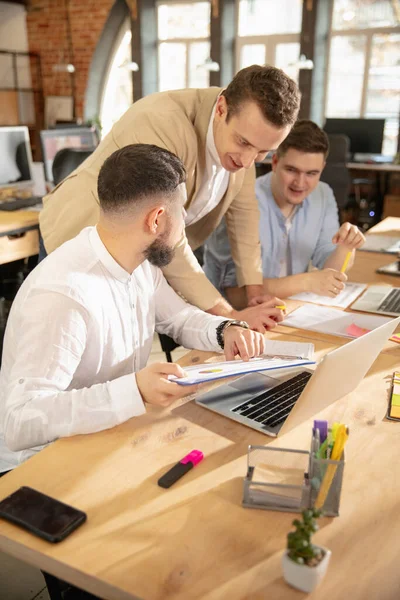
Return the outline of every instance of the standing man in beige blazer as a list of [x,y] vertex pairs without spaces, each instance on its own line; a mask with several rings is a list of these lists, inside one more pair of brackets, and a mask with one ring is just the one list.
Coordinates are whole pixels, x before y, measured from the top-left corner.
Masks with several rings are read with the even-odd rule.
[[240,311],[234,311],[207,279],[192,252],[198,248],[216,228],[225,214],[228,233],[239,286],[245,286],[248,301],[262,293],[261,255],[258,228],[259,215],[255,192],[255,161],[261,161],[269,151],[277,148],[288,134],[298,114],[300,97],[296,84],[280,70],[273,67],[254,65],[239,71],[227,88],[190,89],[153,94],[138,101],[125,113],[88,159],[50,193],[44,200],[44,208],[40,217],[40,226],[46,250],[50,252],[79,233],[86,226],[94,225],[98,221],[99,205],[96,189],[98,173],[105,159],[117,149],[133,143],[155,144],[174,153],[182,160],[187,172],[187,196],[185,221],[186,229],[176,249],[175,258],[163,271],[171,286],[191,303],[210,313],[247,321],[252,328],[262,332],[283,318],[281,311],[275,307],[275,300]]

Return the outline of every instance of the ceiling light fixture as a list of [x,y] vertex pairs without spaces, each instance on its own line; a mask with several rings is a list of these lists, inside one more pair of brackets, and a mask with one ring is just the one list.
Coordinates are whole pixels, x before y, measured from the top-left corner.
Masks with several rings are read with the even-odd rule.
[[203,64],[198,65],[196,69],[204,69],[210,72],[219,72],[220,70],[220,66],[218,62],[212,60],[211,57],[208,57]]
[[53,65],[52,70],[55,72],[61,72],[74,73],[75,71],[75,67],[73,64],[69,63],[67,64],[57,64]]
[[124,68],[133,72],[138,72],[139,70],[139,64],[133,61],[124,61],[120,66],[119,64],[119,68]]
[[288,67],[292,67],[297,68],[300,70],[311,70],[314,68],[314,64],[312,60],[311,59],[307,59],[305,54],[301,54],[298,60],[295,62],[288,64]]

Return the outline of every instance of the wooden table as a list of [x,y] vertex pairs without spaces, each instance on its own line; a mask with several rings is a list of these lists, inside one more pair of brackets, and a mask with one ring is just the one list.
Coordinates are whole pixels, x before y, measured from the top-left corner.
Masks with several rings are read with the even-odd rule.
[[[311,423],[306,423],[279,439],[275,440],[206,410],[187,399],[168,409],[149,408],[146,414],[107,431],[58,441],[0,480],[0,499],[22,485],[29,485],[86,511],[89,520],[65,541],[53,546],[5,522],[0,522],[0,549],[108,600],[130,600],[138,598],[149,600],[266,600],[294,600],[307,597],[284,584],[279,563],[294,515],[241,508],[242,483],[246,470],[247,447],[249,443],[308,449]],[[319,413],[319,417],[346,422],[352,431],[347,449],[340,518],[322,520],[315,541],[331,549],[333,553],[327,576],[310,598],[336,600],[395,600],[400,588],[400,572],[396,563],[400,528],[399,509],[400,465],[398,458],[400,424],[385,420],[392,372],[400,365],[399,351],[380,355],[357,390]],[[195,447],[205,453],[205,460],[169,490],[159,488],[156,482],[164,472]],[[342,338],[319,339],[315,333],[314,343],[317,359],[343,342]],[[303,341],[303,331],[294,336],[285,327],[270,334],[276,339]],[[180,362],[185,365],[204,360],[212,354],[192,351]]]
[[4,264],[16,260],[36,255],[39,251],[39,212],[30,210],[17,210],[15,211],[0,211],[0,264]]

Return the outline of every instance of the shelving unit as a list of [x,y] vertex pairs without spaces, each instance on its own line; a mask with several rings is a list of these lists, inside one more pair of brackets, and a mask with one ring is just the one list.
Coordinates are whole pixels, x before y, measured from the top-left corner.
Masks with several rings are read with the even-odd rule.
[[43,125],[44,104],[40,55],[36,53],[0,50],[0,126],[9,125],[27,125],[30,133],[33,160],[40,160],[41,156],[39,133]]

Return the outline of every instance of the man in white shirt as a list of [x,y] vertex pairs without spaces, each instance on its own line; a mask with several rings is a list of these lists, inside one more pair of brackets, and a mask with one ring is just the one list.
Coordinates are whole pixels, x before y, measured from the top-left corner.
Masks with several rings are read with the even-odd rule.
[[57,438],[107,429],[145,412],[146,403],[167,406],[176,399],[194,392],[196,387],[183,387],[168,379],[169,375],[182,376],[183,370],[176,364],[158,363],[146,367],[155,330],[171,336],[185,347],[217,351],[223,347],[227,360],[238,354],[244,359],[261,354],[264,346],[262,335],[246,328],[246,322],[228,320],[208,314],[182,300],[167,283],[158,267],[164,266],[172,260],[175,246],[184,226],[183,211],[186,196],[184,167],[179,159],[168,151],[152,145],[139,144],[124,147],[111,155],[100,169],[97,191],[100,203],[100,218],[97,226],[84,229],[79,235],[59,247],[32,272],[19,290],[11,310],[5,336],[2,367],[0,375],[0,471],[9,470]]

